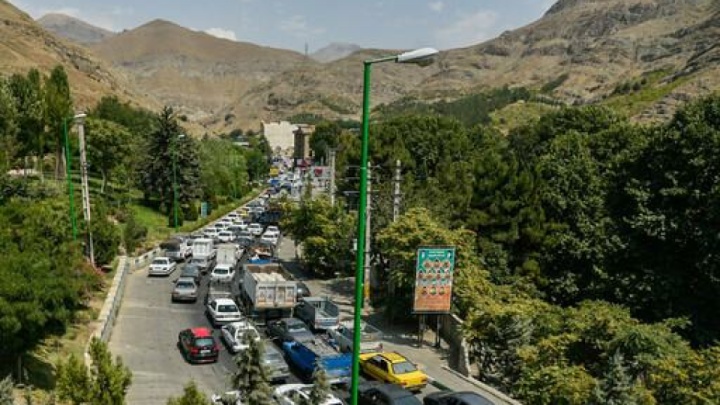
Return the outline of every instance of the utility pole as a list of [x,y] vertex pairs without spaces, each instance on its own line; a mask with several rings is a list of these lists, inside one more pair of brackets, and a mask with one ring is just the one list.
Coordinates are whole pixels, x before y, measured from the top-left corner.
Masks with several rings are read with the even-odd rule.
[[367,172],[366,216],[365,249],[364,272],[364,299],[363,306],[369,304],[370,292],[370,284],[372,267],[371,264],[371,230],[372,194],[372,188],[371,165],[368,165]]
[[335,202],[335,172],[336,168],[335,164],[336,156],[336,150],[332,148],[329,151],[330,174],[330,178],[329,191],[331,204],[334,208]]
[[401,194],[401,161],[397,159],[394,180],[393,206],[393,214],[392,219],[395,223],[398,219],[400,214]]
[[88,178],[86,148],[84,129],[84,121],[86,117],[86,113],[79,113],[74,117],[78,126],[78,133],[80,153],[81,178],[82,192],[83,212],[87,230],[87,246],[86,246],[88,258],[93,266],[95,265],[93,243],[91,227],[91,217],[90,200]]

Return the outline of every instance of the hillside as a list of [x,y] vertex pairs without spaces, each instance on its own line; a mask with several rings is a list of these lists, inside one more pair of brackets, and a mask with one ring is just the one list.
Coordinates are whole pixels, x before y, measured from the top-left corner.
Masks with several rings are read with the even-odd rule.
[[[505,32],[497,38],[471,47],[446,51],[439,56],[436,64],[428,68],[396,67],[387,64],[376,66],[373,78],[373,105],[406,97],[428,100],[450,99],[500,86],[526,86],[533,89],[549,88],[551,94],[569,104],[580,104],[604,101],[624,81],[634,80],[641,81],[643,75],[660,71],[665,73],[640,94],[624,96],[637,118],[651,120],[664,119],[670,115],[678,104],[699,94],[705,94],[720,86],[717,63],[720,53],[715,43],[720,34],[720,4],[711,0],[560,0],[538,21],[515,30]],[[360,110],[362,57],[361,53],[310,70],[287,72],[267,85],[256,87],[242,102],[245,108],[256,112],[260,106],[265,110],[288,116],[306,109],[332,117],[357,116]],[[312,86],[302,86],[308,76],[312,79]],[[332,107],[322,99],[334,100]]]
[[310,57],[319,62],[324,63],[331,62],[348,56],[362,49],[360,46],[348,43],[332,43],[312,53]]
[[[90,46],[93,51],[129,76],[134,86],[160,99],[164,103],[174,107],[192,121],[203,121],[213,117],[225,124],[224,116],[218,116],[220,110],[236,100],[250,88],[260,83],[264,83],[283,71],[315,62],[296,52],[260,46],[248,43],[220,39],[204,33],[193,31],[164,20],[155,20],[136,28],[122,33]],[[226,124],[233,124],[229,116]]]
[[155,105],[145,98],[139,97],[128,89],[127,81],[108,67],[99,59],[91,55],[84,49],[56,37],[43,29],[29,16],[16,8],[5,0],[0,0],[0,71],[4,75],[15,73],[25,73],[31,68],[37,68],[47,73],[58,64],[63,65],[69,77],[76,108],[85,109],[93,106],[103,95],[114,94],[125,100],[130,100],[144,106]]
[[58,36],[80,44],[87,44],[99,42],[114,35],[114,32],[98,27],[94,26],[76,18],[62,14],[51,13],[45,15],[37,20],[38,24],[48,31]]

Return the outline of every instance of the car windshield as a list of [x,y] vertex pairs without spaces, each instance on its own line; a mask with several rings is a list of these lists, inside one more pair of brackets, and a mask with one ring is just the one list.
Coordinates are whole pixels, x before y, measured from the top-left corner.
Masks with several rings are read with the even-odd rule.
[[264,363],[268,364],[269,363],[274,363],[282,361],[282,357],[279,353],[275,352],[269,352],[265,354],[264,359]]
[[181,281],[183,282],[179,282],[176,284],[176,288],[181,289],[191,289],[195,287],[194,283],[185,281]]
[[394,374],[401,374],[410,373],[416,371],[417,371],[417,369],[414,364],[408,361],[403,361],[405,362],[393,363],[392,366]]
[[186,266],[182,271],[181,275],[188,275],[193,276],[197,274],[198,272],[198,268],[195,266]]
[[227,304],[225,305],[219,305],[218,308],[218,312],[238,312],[237,306],[231,304]]
[[203,347],[214,346],[214,342],[213,339],[209,338],[196,338],[195,343],[196,347]]
[[298,332],[305,331],[305,327],[303,324],[297,323],[292,323],[294,324],[289,324],[287,327],[290,332]]

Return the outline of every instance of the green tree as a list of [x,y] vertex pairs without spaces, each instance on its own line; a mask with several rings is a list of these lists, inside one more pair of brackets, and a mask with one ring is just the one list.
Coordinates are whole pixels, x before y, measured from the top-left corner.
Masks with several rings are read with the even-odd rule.
[[88,160],[91,164],[92,168],[97,170],[100,174],[102,179],[101,189],[101,193],[105,193],[108,180],[112,178],[113,170],[127,160],[133,150],[132,145],[132,137],[129,131],[124,127],[113,122],[100,119],[88,118],[86,122],[86,133]]
[[329,149],[337,148],[338,144],[338,139],[342,129],[338,123],[333,121],[325,121],[315,125],[315,130],[311,136],[309,144],[314,156],[318,159],[325,159],[328,155]]
[[640,403],[636,391],[636,387],[626,369],[624,363],[624,358],[621,353],[617,352],[609,359],[608,369],[603,378],[593,391],[593,396],[591,403],[597,405],[636,405]]
[[14,405],[14,384],[12,378],[8,375],[0,381],[0,405]]
[[14,165],[14,161],[20,149],[20,145],[18,141],[18,134],[19,130],[18,123],[18,112],[16,102],[11,92],[9,83],[4,79],[0,77],[0,170],[3,174]]
[[37,69],[30,69],[26,76],[19,74],[15,74],[10,77],[10,87],[17,104],[19,131],[18,138],[22,147],[21,153],[26,156],[33,155],[38,158],[45,154],[46,141],[44,137],[44,100],[41,75]]
[[90,344],[90,356],[92,360],[92,366],[88,369],[83,362],[72,354],[67,362],[61,362],[58,366],[58,373],[56,389],[61,400],[65,400],[77,405],[89,403],[101,405],[124,405],[125,397],[132,380],[132,374],[119,357],[113,360],[106,343],[94,337]]
[[321,405],[325,403],[331,393],[331,387],[327,373],[321,365],[316,364],[312,377],[313,385],[309,394],[309,405]]
[[128,255],[132,255],[139,245],[143,243],[147,235],[148,231],[147,227],[143,226],[142,224],[138,223],[132,210],[128,210],[127,217],[123,231],[123,241],[125,248],[125,250]]
[[183,395],[179,397],[172,397],[167,400],[167,405],[211,405],[211,402],[205,394],[199,390],[195,381],[191,381],[185,385],[183,391]]
[[159,203],[164,213],[171,212],[173,204],[173,158],[176,163],[176,179],[179,204],[186,204],[200,197],[200,164],[197,151],[197,143],[193,139],[186,135],[184,130],[179,126],[171,108],[167,107],[157,117],[158,122],[157,128],[151,135],[146,148],[146,157],[140,168],[140,185],[146,200],[154,200]]
[[248,333],[244,337],[244,342],[248,345],[248,349],[241,351],[235,358],[235,362],[238,368],[232,377],[232,386],[240,392],[242,403],[250,405],[265,405],[271,402],[271,388],[269,384],[269,373],[263,361],[264,351],[264,342],[261,340],[255,340]]
[[45,102],[45,122],[46,126],[49,130],[50,137],[54,140],[55,162],[55,175],[56,179],[63,178],[65,174],[64,157],[64,145],[63,132],[64,120],[72,114],[72,100],[69,82],[67,75],[64,69],[61,65],[57,65],[51,72],[50,76],[45,81],[43,91]]
[[121,239],[120,229],[111,221],[109,211],[107,206],[103,201],[98,201],[93,204],[94,215],[90,224],[92,232],[95,261],[98,264],[110,264],[117,254]]
[[562,366],[552,365],[527,373],[520,382],[515,391],[516,397],[530,404],[545,405],[585,405],[590,403],[591,393],[598,382],[581,366]]

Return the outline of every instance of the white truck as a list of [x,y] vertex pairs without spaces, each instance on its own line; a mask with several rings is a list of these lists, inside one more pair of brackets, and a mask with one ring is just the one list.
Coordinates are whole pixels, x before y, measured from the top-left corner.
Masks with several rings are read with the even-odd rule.
[[[353,348],[353,321],[341,322],[336,328],[330,329],[327,332],[330,344],[334,346],[341,352],[352,352]],[[383,352],[383,347],[382,342],[383,336],[382,332],[376,327],[361,321],[361,332],[360,353]]]
[[243,265],[242,286],[240,293],[239,300],[243,305],[247,316],[255,320],[256,324],[265,324],[267,320],[287,317],[291,317],[293,309],[296,304],[297,284],[290,274],[278,263],[262,263],[256,264],[248,263]]
[[224,243],[217,246],[216,263],[219,264],[229,265],[232,269],[236,269],[239,261],[242,256],[242,251],[237,245],[228,243]]
[[303,321],[312,329],[316,331],[321,330],[327,330],[337,327],[339,323],[340,312],[339,307],[328,298],[324,297],[302,297],[299,301],[295,309],[295,316]]
[[196,264],[205,272],[209,271],[213,265],[216,257],[216,252],[213,239],[201,238],[194,240],[192,248],[192,263]]

